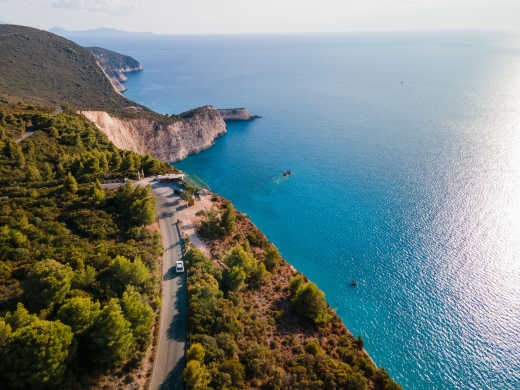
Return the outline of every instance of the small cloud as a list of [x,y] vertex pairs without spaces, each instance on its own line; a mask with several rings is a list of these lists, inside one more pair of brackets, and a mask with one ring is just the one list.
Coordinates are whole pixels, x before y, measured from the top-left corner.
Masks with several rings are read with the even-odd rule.
[[113,13],[122,12],[128,12],[137,8],[141,0],[53,0],[52,6],[56,8],[62,8],[84,10],[95,12]]

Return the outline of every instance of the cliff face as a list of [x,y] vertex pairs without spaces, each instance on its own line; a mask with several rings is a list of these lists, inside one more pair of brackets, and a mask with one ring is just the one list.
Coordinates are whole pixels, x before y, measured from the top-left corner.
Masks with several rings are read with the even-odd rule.
[[248,108],[234,108],[230,109],[219,109],[217,110],[225,121],[246,121],[256,119],[261,117],[255,115],[251,115],[247,109]]
[[191,154],[195,154],[212,146],[216,138],[226,133],[226,125],[220,114],[211,106],[204,106],[179,115],[172,119],[170,123],[164,123],[151,119],[122,119],[114,117],[103,111],[82,111],[81,113],[107,135],[110,140],[119,148],[136,152],[142,154],[149,154],[156,158],[166,162],[173,162],[181,160]]
[[137,72],[143,70],[142,65],[132,57],[124,55],[103,48],[95,47],[90,47],[89,50],[91,51],[99,65],[104,71],[114,87],[119,92],[123,92],[127,89],[121,84],[128,80],[125,73]]

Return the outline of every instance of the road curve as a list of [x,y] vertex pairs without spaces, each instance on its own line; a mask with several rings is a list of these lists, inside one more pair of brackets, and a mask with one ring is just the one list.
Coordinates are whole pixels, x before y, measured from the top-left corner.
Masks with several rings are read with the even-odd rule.
[[179,204],[179,197],[174,194],[171,186],[166,184],[153,184],[152,189],[157,201],[157,212],[164,250],[162,270],[162,300],[158,341],[156,349],[150,390],[185,389],[182,377],[185,361],[184,357],[186,338],[186,290],[184,274],[176,274],[175,269],[175,261],[182,259],[181,246],[176,225],[175,209]]

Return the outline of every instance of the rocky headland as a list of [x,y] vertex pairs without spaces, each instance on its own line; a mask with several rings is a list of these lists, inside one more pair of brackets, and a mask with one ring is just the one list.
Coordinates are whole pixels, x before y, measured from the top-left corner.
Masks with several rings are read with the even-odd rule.
[[251,115],[247,109],[243,107],[242,108],[220,109],[217,110],[222,117],[226,121],[247,121],[257,119],[262,117],[255,115]]
[[113,51],[98,47],[89,47],[88,49],[91,51],[100,67],[103,69],[116,91],[121,92],[126,91],[126,87],[122,84],[128,80],[125,74],[128,73],[143,71],[142,65],[135,59],[129,56],[123,55]]
[[149,154],[156,158],[166,162],[173,162],[181,160],[191,154],[198,153],[212,146],[216,138],[226,133],[226,125],[222,117],[213,106],[204,106],[172,117],[167,121],[161,121],[149,118],[119,118],[102,111],[80,111],[84,116],[91,121],[119,148],[142,154]]

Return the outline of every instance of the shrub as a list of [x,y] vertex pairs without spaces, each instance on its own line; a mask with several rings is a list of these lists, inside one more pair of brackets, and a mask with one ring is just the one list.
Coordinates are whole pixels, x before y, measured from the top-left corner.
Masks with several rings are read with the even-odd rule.
[[204,362],[205,352],[205,350],[203,346],[199,343],[195,343],[188,349],[186,357],[187,356],[188,361],[192,360],[196,360],[200,362]]
[[265,252],[265,254],[264,263],[268,271],[272,272],[277,266],[281,263],[282,259],[278,250],[274,245],[270,244]]
[[221,216],[221,226],[225,234],[228,235],[232,233],[232,232],[236,230],[235,215],[235,210],[232,204],[228,202],[228,203],[225,204],[224,209]]
[[235,266],[230,268],[226,268],[223,273],[223,278],[222,283],[224,291],[237,291],[245,286],[246,274],[243,268]]
[[205,365],[197,360],[189,360],[183,373],[184,380],[188,389],[200,390],[207,389],[210,381],[210,375]]
[[305,283],[301,278],[297,277],[291,280],[290,289],[292,294],[291,301],[293,309],[299,314],[307,318],[317,324],[327,323],[331,319],[331,315],[328,312],[328,306],[325,298],[325,294],[320,290],[317,287],[314,283],[309,282]]

